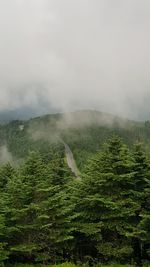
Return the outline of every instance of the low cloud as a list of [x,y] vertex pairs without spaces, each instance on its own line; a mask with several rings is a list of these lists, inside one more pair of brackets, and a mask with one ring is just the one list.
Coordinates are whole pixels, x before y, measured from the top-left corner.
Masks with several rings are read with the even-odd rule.
[[7,146],[4,145],[0,147],[0,163],[3,164],[8,162],[12,162],[13,160],[11,153],[9,152]]
[[147,0],[128,0],[124,1],[116,0],[32,0],[0,0],[0,75],[0,109],[1,111],[25,107],[34,107],[40,110],[47,111],[57,109],[63,111],[82,109],[96,109],[113,113],[118,115],[135,118],[148,118],[150,113],[149,105],[150,95],[150,77],[149,73],[150,65],[150,2]]

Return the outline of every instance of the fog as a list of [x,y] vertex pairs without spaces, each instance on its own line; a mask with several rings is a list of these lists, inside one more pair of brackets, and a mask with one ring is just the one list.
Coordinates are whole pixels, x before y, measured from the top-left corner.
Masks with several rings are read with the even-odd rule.
[[95,109],[127,117],[138,119],[148,119],[150,115],[149,100],[150,102],[150,30],[150,0],[127,0],[123,1],[117,0],[46,0],[0,0],[0,111],[34,107],[40,111],[48,112],[53,110],[68,111],[82,109]]
[[0,163],[3,164],[9,162],[11,162],[12,164],[13,159],[12,155],[8,150],[7,146],[5,145],[1,146],[0,147]]

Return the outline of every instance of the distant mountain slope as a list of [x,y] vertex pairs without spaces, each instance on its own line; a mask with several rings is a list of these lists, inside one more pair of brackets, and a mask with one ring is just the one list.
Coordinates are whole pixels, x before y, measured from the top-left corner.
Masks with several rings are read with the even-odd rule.
[[34,110],[26,108],[23,108],[19,109],[11,110],[0,112],[0,122],[2,123],[6,123],[12,120],[17,120],[21,119],[25,120],[31,118],[32,116],[36,116],[37,114]]
[[23,158],[32,150],[39,150],[48,152],[51,146],[63,147],[63,142],[69,145],[74,155],[80,170],[85,167],[84,166],[89,157],[98,150],[105,141],[108,138],[115,134],[119,135],[129,146],[138,141],[144,142],[148,154],[150,150],[150,122],[137,122],[121,118],[108,114],[96,111],[85,110],[75,112],[60,114],[62,113],[46,115],[24,121],[16,120],[4,125],[0,125],[0,142],[1,146],[6,145],[8,150],[12,155],[14,159]]
[[56,112],[56,110],[52,108],[49,107],[49,109],[46,107],[41,107],[41,109],[37,108],[39,107],[27,107],[17,108],[12,110],[8,110],[2,111],[0,113],[0,123],[6,123],[13,120],[27,120],[31,118],[31,117],[35,117],[41,115],[41,116],[47,113],[46,111],[49,110],[50,113],[52,113]]

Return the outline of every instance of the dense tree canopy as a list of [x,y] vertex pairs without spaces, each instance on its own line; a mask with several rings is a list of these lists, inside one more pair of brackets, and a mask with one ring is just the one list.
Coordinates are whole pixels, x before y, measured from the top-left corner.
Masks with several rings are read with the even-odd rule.
[[88,162],[84,171],[81,176],[81,180],[76,180],[66,163],[65,155],[63,149],[51,147],[49,156],[47,150],[38,152],[31,152],[25,161],[15,167],[8,164],[0,167],[0,262],[17,262],[48,263],[62,262],[68,260],[84,262],[110,262],[114,261],[125,263],[136,262],[139,266],[145,260],[150,260],[150,168],[149,159],[143,149],[142,145],[136,144],[131,150],[126,146],[119,137],[114,136],[104,144],[102,149],[91,157]]

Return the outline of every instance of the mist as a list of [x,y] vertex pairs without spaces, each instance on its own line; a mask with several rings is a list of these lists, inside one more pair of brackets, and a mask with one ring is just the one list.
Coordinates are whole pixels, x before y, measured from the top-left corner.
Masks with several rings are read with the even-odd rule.
[[150,102],[150,77],[149,73],[150,65],[150,4],[149,0],[127,0],[125,1],[115,0],[23,0],[0,0],[0,90],[0,111],[34,108],[40,112],[49,112],[54,110],[58,110],[64,112],[81,109],[94,109],[115,114],[121,116],[137,119],[148,119],[150,115],[149,100]]
[[8,150],[7,146],[5,145],[4,145],[0,147],[0,163],[3,164],[8,163],[6,162],[11,162],[12,163],[13,162],[13,158],[12,155]]

